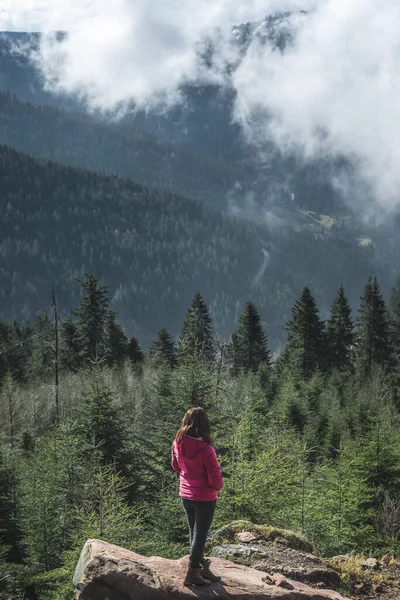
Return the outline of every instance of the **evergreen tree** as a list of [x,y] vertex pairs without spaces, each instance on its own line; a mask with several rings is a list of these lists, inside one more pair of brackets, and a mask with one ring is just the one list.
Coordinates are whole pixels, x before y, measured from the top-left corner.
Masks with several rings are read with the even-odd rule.
[[267,338],[262,326],[261,319],[256,307],[252,301],[248,301],[242,313],[239,318],[239,326],[232,338],[234,354],[233,360],[234,362],[234,372],[242,371],[247,372],[251,371],[255,372],[263,364],[270,365],[270,357],[268,349]]
[[23,344],[24,340],[24,336],[18,325],[15,321],[8,323],[0,319],[0,383],[5,375],[10,371],[17,381],[24,381],[26,373],[27,352],[28,346]]
[[73,321],[71,316],[69,316],[61,323],[61,339],[60,358],[61,366],[65,369],[71,371],[75,371],[79,368],[81,361],[81,347],[79,341],[77,324]]
[[125,430],[114,405],[114,399],[112,391],[105,382],[101,372],[95,372],[93,381],[91,382],[89,393],[84,397],[82,410],[79,419],[79,424],[78,428],[94,449],[99,451],[103,461],[106,465],[115,462],[122,468],[121,460],[124,449],[125,437]]
[[75,433],[75,423],[73,428],[60,426],[53,434],[40,440],[33,454],[26,459],[21,466],[21,527],[28,560],[34,568],[47,571],[60,566],[63,552],[70,547],[72,533],[76,525],[76,508],[82,505],[84,481],[91,480],[97,461],[97,456],[93,453],[88,452],[84,438]]
[[18,522],[16,518],[15,475],[10,467],[6,463],[0,449],[0,549],[4,546],[5,553],[11,561],[20,559]]
[[29,359],[29,370],[31,377],[41,379],[47,379],[51,377],[54,369],[55,353],[55,336],[53,323],[49,316],[48,312],[44,312],[38,314],[32,329],[31,355]]
[[144,360],[144,354],[142,350],[136,337],[131,335],[127,349],[127,357],[129,358],[133,365],[142,363]]
[[104,348],[105,326],[108,314],[108,308],[110,299],[108,290],[108,286],[102,285],[94,275],[86,273],[84,280],[78,280],[81,286],[83,294],[79,307],[73,312],[79,318],[77,327],[78,339],[84,364],[88,364],[92,361],[102,358],[104,354]]
[[161,328],[158,332],[150,347],[149,352],[150,356],[155,358],[157,363],[168,365],[172,368],[177,367],[178,363],[178,359],[176,345],[173,336],[168,332],[166,328]]
[[120,324],[116,320],[116,313],[110,310],[108,313],[105,324],[104,344],[106,364],[111,367],[115,365],[122,366],[128,355],[128,340]]
[[388,311],[391,318],[393,318],[393,314],[394,312],[398,307],[400,303],[400,277],[398,277],[390,292],[390,295],[388,305]]
[[196,292],[185,317],[180,337],[179,350],[180,361],[184,362],[200,356],[207,364],[213,364],[215,357],[215,348],[212,322],[207,305],[199,292]]
[[357,365],[359,373],[362,377],[370,377],[372,370],[374,364],[384,369],[389,368],[392,362],[392,353],[390,341],[390,330],[386,304],[380,292],[379,285],[377,279],[370,277],[365,286],[363,295],[360,300],[359,315],[357,323],[356,335],[357,353]]
[[347,371],[351,370],[351,352],[354,341],[353,323],[351,317],[351,308],[345,295],[343,286],[341,283],[339,290],[330,310],[330,317],[327,323],[326,331],[328,355],[327,359],[330,370]]
[[392,305],[390,313],[390,333],[391,341],[393,352],[393,358],[395,367],[399,370],[400,366],[400,298],[399,296],[397,303]]
[[212,397],[212,383],[211,372],[200,355],[190,360],[185,360],[175,372],[174,370],[175,375],[173,383],[173,392],[172,396],[178,399],[179,404],[184,412],[191,407],[196,406],[203,406],[207,411],[211,407]]
[[288,337],[285,355],[290,364],[297,369],[303,378],[308,379],[319,369],[324,368],[324,325],[319,316],[318,308],[309,288],[305,287],[301,295],[296,301],[292,309],[292,318],[287,324]]

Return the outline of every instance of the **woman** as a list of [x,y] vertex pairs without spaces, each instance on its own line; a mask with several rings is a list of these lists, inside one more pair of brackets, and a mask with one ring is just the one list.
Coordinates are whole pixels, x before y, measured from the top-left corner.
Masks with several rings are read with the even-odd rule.
[[208,532],[212,522],[219,490],[223,487],[223,481],[215,450],[211,444],[210,422],[203,408],[191,408],[186,413],[172,445],[172,467],[180,475],[180,489],[179,493],[187,516],[190,534],[190,552],[189,563],[184,585],[203,585],[220,579],[211,573],[209,561],[205,560],[203,554]]

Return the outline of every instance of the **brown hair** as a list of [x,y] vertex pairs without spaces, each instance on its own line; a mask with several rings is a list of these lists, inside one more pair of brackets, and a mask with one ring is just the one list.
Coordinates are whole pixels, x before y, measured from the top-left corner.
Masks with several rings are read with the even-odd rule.
[[175,437],[175,441],[179,444],[185,435],[197,438],[202,437],[204,441],[210,444],[212,443],[210,422],[204,409],[200,407],[196,408],[192,408],[187,411],[184,416],[180,427]]

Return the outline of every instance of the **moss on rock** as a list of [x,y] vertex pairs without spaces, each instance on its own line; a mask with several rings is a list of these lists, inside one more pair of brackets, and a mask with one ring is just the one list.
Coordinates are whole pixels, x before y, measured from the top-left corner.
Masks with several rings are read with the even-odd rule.
[[210,536],[208,544],[208,551],[214,547],[226,543],[240,543],[240,539],[238,538],[238,534],[244,532],[248,532],[252,534],[257,538],[259,542],[270,542],[280,543],[296,550],[300,550],[306,552],[313,552],[313,547],[302,535],[295,532],[266,525],[257,525],[245,520],[241,520],[232,522],[212,533]]

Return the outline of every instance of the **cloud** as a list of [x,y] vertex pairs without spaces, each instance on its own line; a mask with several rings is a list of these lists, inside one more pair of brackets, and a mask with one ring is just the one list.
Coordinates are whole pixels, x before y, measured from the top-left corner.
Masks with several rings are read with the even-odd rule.
[[[276,0],[249,0],[246,5],[233,0],[124,0],[40,0],[40,8],[35,11],[35,21],[40,23],[40,30],[47,32],[61,29],[69,32],[62,42],[56,43],[53,35],[44,35],[40,51],[36,58],[44,73],[48,87],[54,90],[77,94],[86,98],[91,106],[102,109],[114,108],[132,101],[139,105],[172,104],[179,100],[179,88],[187,81],[224,81],[226,63],[234,60],[230,29],[234,23],[265,16],[268,11],[276,11],[283,3]],[[197,55],[207,40],[212,39],[216,49],[213,69],[207,71],[201,68]],[[27,22],[32,14],[32,0],[18,0],[13,3],[19,7],[14,18],[14,28]],[[292,9],[299,5],[298,0],[284,0],[283,4]]]
[[[400,36],[400,4],[395,0],[382,0],[378,3],[371,0],[328,0],[320,2],[319,8],[306,16],[293,18],[293,26],[296,32],[294,43],[282,53],[267,45],[253,44],[234,76],[234,85],[238,92],[236,111],[237,118],[247,125],[247,131],[253,140],[273,139],[284,149],[300,148],[306,157],[330,156],[345,156],[352,159],[354,169],[362,176],[362,194],[367,195],[373,194],[383,207],[390,208],[399,203],[400,177],[399,161],[400,157]],[[351,193],[355,194],[355,186],[351,185]]]
[[[290,24],[294,31],[293,41],[284,52],[255,38],[231,80],[238,95],[234,117],[243,124],[251,140],[259,144],[272,139],[284,150],[300,150],[305,157],[345,156],[351,158],[355,171],[363,177],[362,195],[373,194],[385,208],[398,204],[400,184],[399,154],[400,122],[400,5],[397,0],[306,0],[249,0],[245,3],[232,0],[96,0],[2,0],[0,12],[0,26],[18,29],[33,29],[33,24],[43,31],[65,30],[69,33],[61,43],[55,43],[53,35],[44,35],[37,60],[51,89],[80,95],[94,108],[105,110],[123,107],[133,101],[142,107],[169,106],[181,101],[180,87],[187,82],[226,81],[226,64],[238,58],[231,34],[232,24],[260,19],[277,11],[295,11]],[[213,69],[205,70],[198,61],[198,53],[206,41],[212,39],[215,49]],[[341,174],[340,185],[352,195],[355,188]],[[300,9],[309,10],[308,14],[299,14]]]

